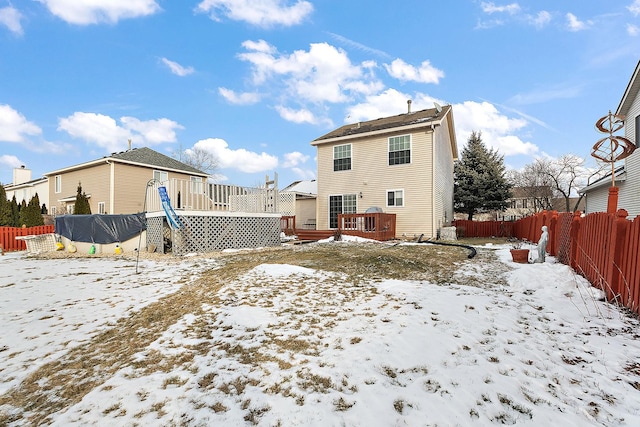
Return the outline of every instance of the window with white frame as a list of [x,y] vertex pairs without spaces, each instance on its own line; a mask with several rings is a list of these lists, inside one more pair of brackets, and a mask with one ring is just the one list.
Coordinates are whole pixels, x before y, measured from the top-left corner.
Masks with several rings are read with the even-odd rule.
[[105,202],[98,202],[98,214],[105,214],[106,212],[106,206]]
[[165,171],[155,170],[153,172],[153,179],[161,183],[168,181],[168,172]]
[[204,178],[200,177],[191,176],[190,178],[191,184],[191,190],[192,194],[202,194],[204,191],[203,183],[203,179]]
[[338,228],[338,214],[352,213],[356,213],[356,203],[357,199],[356,194],[347,194],[343,195],[337,195],[329,196],[329,228],[333,229]]
[[62,179],[61,175],[56,175],[54,179],[54,192],[57,193],[61,193],[62,189],[61,190],[62,184]]
[[75,204],[69,204],[66,207],[68,215],[69,214],[74,214]]
[[50,211],[50,215],[54,216],[55,217],[57,213],[57,209],[56,206],[52,206],[49,211]]
[[387,206],[390,207],[403,207],[404,205],[404,190],[388,190],[387,193]]
[[333,157],[334,171],[338,171],[351,170],[351,144],[347,144],[343,145],[333,146]]
[[411,135],[404,135],[402,136],[390,137],[388,141],[389,145],[389,161],[389,165],[407,164],[411,163]]

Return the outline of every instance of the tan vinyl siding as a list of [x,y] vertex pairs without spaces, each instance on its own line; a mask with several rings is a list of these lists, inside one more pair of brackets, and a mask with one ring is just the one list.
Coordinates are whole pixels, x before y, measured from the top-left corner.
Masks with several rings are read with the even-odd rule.
[[108,184],[109,180],[109,167],[106,163],[92,167],[90,173],[83,169],[67,172],[60,174],[61,178],[61,193],[55,193],[55,178],[51,177],[49,181],[49,189],[51,196],[50,200],[51,206],[56,206],[58,214],[65,212],[65,205],[74,204],[74,201],[68,202],[62,202],[59,200],[77,196],[78,185],[81,184],[83,192],[90,196],[89,201],[91,212],[94,213],[98,211],[98,202],[109,200]]
[[[328,229],[329,212],[328,203],[330,195],[357,194],[357,212],[361,213],[371,206],[381,207],[386,213],[396,213],[396,228],[398,236],[412,236],[423,233],[428,236],[434,235],[432,216],[432,201],[433,197],[431,185],[433,172],[432,132],[425,129],[411,133],[411,163],[388,166],[388,137],[409,134],[403,131],[370,137],[351,139],[352,170],[333,172],[333,147],[345,142],[318,144],[318,176],[317,229]],[[404,190],[404,207],[387,207],[387,190]]]
[[[144,202],[146,187],[149,180],[153,179],[153,170],[162,170],[158,168],[137,166],[122,164],[115,164],[115,188],[114,213],[136,213],[144,211]],[[168,180],[177,179],[189,181],[191,175],[172,172],[168,172]],[[177,203],[177,200],[172,203]]]
[[[435,157],[434,182],[434,218],[435,222],[434,226],[438,229],[444,226],[449,226],[454,214],[453,209],[453,192],[454,186],[453,171],[454,167],[453,162],[453,156],[451,142],[446,132],[437,132],[434,145]],[[445,118],[442,128],[446,129],[448,125],[448,118]]]

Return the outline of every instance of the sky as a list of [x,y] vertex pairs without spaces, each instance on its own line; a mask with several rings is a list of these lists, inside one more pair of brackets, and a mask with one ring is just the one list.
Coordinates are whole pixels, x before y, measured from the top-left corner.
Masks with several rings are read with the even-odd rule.
[[[58,384],[60,375],[71,389],[51,389],[37,400],[50,403],[79,389],[81,400],[61,407],[46,424],[54,426],[124,425],[327,426],[503,425],[632,426],[640,425],[639,319],[601,300],[601,293],[552,256],[543,264],[514,264],[510,259],[509,244],[480,245],[476,258],[450,266],[455,269],[454,282],[439,285],[423,281],[365,278],[358,283],[337,273],[286,264],[261,264],[226,280],[220,288],[197,281],[200,274],[223,265],[217,257],[166,257],[161,260],[141,259],[138,275],[129,254],[118,257],[37,259],[17,251],[0,257],[0,324],[0,397],[34,373],[38,385],[30,393]],[[121,319],[144,319],[145,309],[184,290],[198,296],[199,304],[176,303],[181,311],[170,323],[159,328],[143,323],[144,332]],[[115,330],[105,336],[124,337],[136,332],[148,343],[126,355],[100,353],[109,340],[100,333]],[[27,407],[0,406],[0,415],[32,417]],[[80,381],[75,366],[95,366],[97,356],[105,364]],[[379,244],[345,236],[345,242],[322,241],[314,245],[332,245]],[[411,250],[442,250],[438,246],[404,243]]]
[[440,1],[410,0],[373,6],[370,1],[291,0],[0,0],[0,183],[11,183],[13,168],[23,166],[31,170],[33,179],[55,170],[126,150],[130,139],[133,147],[147,147],[171,156],[199,147],[218,158],[215,182],[246,186],[263,185],[266,176],[278,175],[278,187],[316,177],[316,149],[309,142],[342,125],[405,113],[410,98],[413,111],[434,107],[434,102],[452,105],[459,149],[463,147],[472,131],[480,131],[485,144],[501,153],[508,168],[519,169],[538,158],[574,154],[589,160],[592,145],[603,136],[593,126],[599,118],[616,109],[640,56],[640,0],[593,2],[535,0],[510,2],[470,0]]

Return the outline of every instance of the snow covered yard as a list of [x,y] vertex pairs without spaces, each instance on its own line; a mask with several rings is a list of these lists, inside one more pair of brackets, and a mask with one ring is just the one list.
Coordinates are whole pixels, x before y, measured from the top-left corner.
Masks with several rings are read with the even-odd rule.
[[329,242],[297,247],[229,253],[211,257],[144,259],[137,275],[132,259],[94,258],[35,259],[12,253],[0,258],[0,322],[0,425],[172,425],[349,426],[560,425],[640,425],[640,349],[638,321],[617,308],[598,300],[598,293],[569,269],[549,258],[546,264],[523,265],[511,263],[508,244],[480,246],[477,257],[467,261],[465,249],[421,244],[392,245],[356,242]]

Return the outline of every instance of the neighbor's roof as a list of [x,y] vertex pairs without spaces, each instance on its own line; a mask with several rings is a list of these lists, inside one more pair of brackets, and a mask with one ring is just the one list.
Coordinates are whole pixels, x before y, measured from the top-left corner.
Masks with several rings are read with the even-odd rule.
[[[376,119],[370,121],[348,124],[334,130],[312,141],[310,145],[316,145],[366,133],[384,133],[395,128],[402,128],[423,127],[431,125],[439,125],[445,116],[452,111],[452,107],[449,105],[441,107],[440,112],[435,108],[406,113],[394,116]],[[452,128],[454,123],[451,123]]]
[[[578,190],[578,194],[587,193],[592,190],[602,187],[606,185],[611,185],[611,173],[607,173],[607,174],[599,178],[581,189]],[[614,174],[614,178],[616,182],[621,182],[626,180],[626,171],[624,165],[615,169]]]
[[304,194],[310,194],[317,195],[317,180],[305,180],[303,181],[296,181],[281,190],[283,192],[292,192]]
[[616,114],[622,115],[626,115],[631,107],[634,100],[640,91],[640,60],[638,62],[618,107]]
[[193,175],[208,176],[208,174],[183,163],[177,160],[146,147],[141,147],[117,153],[113,153],[108,156],[88,162],[64,168],[44,174],[44,176],[47,176],[89,167],[111,161],[128,164],[149,167],[156,167],[163,170],[171,170],[181,172],[185,172]]

